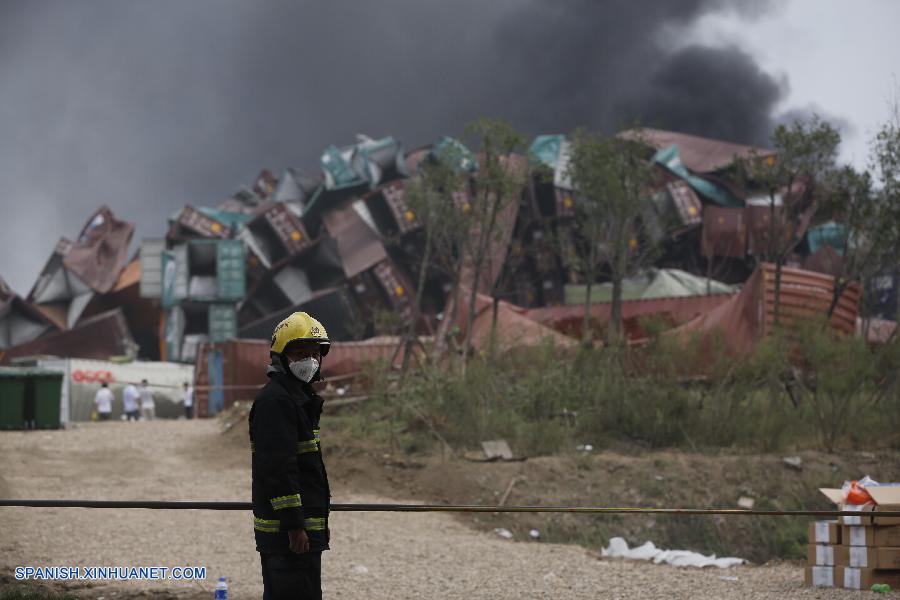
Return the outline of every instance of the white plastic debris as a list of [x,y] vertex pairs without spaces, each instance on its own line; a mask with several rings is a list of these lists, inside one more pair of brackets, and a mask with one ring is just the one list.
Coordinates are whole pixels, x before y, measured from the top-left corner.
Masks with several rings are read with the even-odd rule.
[[499,536],[504,538],[505,539],[513,539],[513,533],[508,530],[504,528],[495,528],[494,530]]
[[533,539],[539,539],[540,535],[540,534],[539,530],[535,529],[531,529],[529,532],[530,537]]
[[354,573],[359,574],[368,574],[369,570],[366,566],[362,565],[355,565],[352,569]]
[[726,568],[747,563],[744,559],[732,557],[718,558],[714,555],[707,556],[694,552],[683,550],[665,550],[656,548],[654,544],[649,541],[638,547],[630,549],[626,541],[620,537],[615,537],[610,539],[608,548],[602,548],[601,555],[605,557],[652,561],[656,564],[666,563],[677,567],[703,567],[714,566],[720,568]]
[[789,457],[785,457],[782,459],[784,464],[788,467],[797,470],[803,470],[802,461],[801,457],[797,456],[791,456]]
[[576,447],[577,451],[586,452],[592,452],[594,448],[592,444],[581,444]]

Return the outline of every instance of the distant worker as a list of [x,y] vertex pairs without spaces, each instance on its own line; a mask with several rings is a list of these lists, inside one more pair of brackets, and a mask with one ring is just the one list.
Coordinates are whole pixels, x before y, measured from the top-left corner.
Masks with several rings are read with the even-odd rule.
[[126,417],[128,421],[139,421],[139,402],[140,394],[137,388],[134,384],[128,383],[123,390],[123,404]]
[[301,599],[321,599],[321,553],[329,548],[328,518],[330,509],[330,490],[319,440],[319,422],[324,400],[312,389],[311,383],[321,379],[320,370],[323,358],[329,351],[330,343],[324,326],[305,312],[294,312],[277,326],[271,340],[268,382],[255,398],[249,417],[250,442],[252,457],[252,502],[256,547],[260,554],[264,587],[264,600]]
[[184,382],[183,386],[184,392],[184,401],[185,415],[186,419],[193,419],[193,411],[194,389],[188,382]]
[[155,416],[155,406],[152,391],[148,388],[148,379],[142,379],[139,392],[141,404],[141,410],[142,418],[146,420],[153,420]]
[[109,390],[107,381],[103,381],[101,384],[101,388],[96,393],[94,401],[99,420],[106,421],[110,419],[112,408],[112,403],[114,399],[114,395],[111,390]]

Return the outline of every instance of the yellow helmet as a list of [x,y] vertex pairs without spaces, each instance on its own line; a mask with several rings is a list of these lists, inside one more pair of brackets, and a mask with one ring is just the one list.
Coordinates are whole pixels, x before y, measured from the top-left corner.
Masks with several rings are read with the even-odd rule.
[[296,341],[317,341],[320,346],[321,355],[325,356],[330,348],[330,342],[325,329],[320,322],[305,312],[294,312],[277,325],[272,335],[270,352],[281,354],[289,343]]

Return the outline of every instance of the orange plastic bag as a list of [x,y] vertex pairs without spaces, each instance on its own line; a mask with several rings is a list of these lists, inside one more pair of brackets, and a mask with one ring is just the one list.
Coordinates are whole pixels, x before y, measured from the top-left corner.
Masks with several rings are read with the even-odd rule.
[[866,489],[855,480],[850,482],[850,486],[845,495],[845,499],[846,503],[856,505],[861,505],[869,503],[874,503],[873,499]]

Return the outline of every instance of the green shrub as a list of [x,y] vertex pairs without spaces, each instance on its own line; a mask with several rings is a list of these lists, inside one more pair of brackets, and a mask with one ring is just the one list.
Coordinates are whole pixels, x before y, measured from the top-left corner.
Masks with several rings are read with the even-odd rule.
[[[593,443],[597,448],[614,441],[631,441],[650,447],[682,447],[697,451],[724,447],[766,452],[823,445],[828,449],[840,444],[865,447],[875,437],[899,444],[900,406],[894,372],[898,371],[900,352],[892,347],[874,351],[858,339],[836,336],[831,329],[810,326],[789,337],[777,333],[766,338],[751,357],[732,358],[718,348],[655,333],[644,347],[617,349],[601,348],[562,352],[550,344],[471,358],[464,371],[452,362],[412,368],[397,390],[374,381],[379,410],[393,411],[393,426],[410,437],[406,445],[420,449],[435,445],[439,437],[455,448],[477,448],[482,440],[504,438],[522,453],[533,455],[574,449],[577,443]],[[696,365],[704,365],[702,376],[697,376]]]

